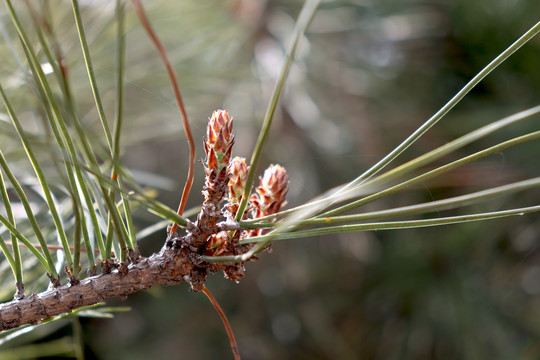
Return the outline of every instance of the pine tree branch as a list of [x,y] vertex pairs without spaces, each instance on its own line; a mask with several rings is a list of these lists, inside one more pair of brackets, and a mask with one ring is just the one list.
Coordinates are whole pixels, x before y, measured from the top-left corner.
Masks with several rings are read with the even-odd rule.
[[106,274],[90,277],[82,280],[76,285],[65,285],[37,294],[33,294],[21,300],[16,300],[0,305],[0,331],[12,329],[27,324],[36,324],[47,318],[71,311],[78,308],[98,303],[113,298],[125,299],[130,294],[156,286],[173,286],[185,281],[191,284],[194,291],[200,291],[208,273],[226,269],[228,266],[220,266],[215,264],[203,263],[193,250],[179,238],[168,241],[162,250],[148,258],[143,258],[138,262]]

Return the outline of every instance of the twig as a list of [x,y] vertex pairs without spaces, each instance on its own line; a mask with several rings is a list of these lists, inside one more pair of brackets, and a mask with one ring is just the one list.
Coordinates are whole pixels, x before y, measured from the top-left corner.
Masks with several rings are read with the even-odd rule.
[[77,308],[95,304],[109,299],[118,297],[124,300],[130,294],[156,286],[174,286],[185,281],[190,283],[195,291],[201,289],[201,285],[205,282],[208,273],[224,270],[231,265],[221,265],[202,263],[198,257],[186,247],[165,246],[160,252],[129,265],[125,272],[114,271],[110,273],[85,278],[75,285],[69,284],[57,287],[39,294],[34,294],[23,299],[9,302],[0,305],[0,331],[12,329],[27,324],[37,324],[47,318],[71,311]]
[[220,316],[223,323],[227,332],[229,338],[231,349],[233,353],[235,360],[240,360],[240,356],[238,350],[237,344],[234,335],[227,318],[224,312],[220,306],[218,302],[205,285],[202,285],[202,291],[208,298]]
[[[139,0],[132,0],[134,6],[141,23],[147,32],[152,41],[156,47],[165,66],[172,84],[177,104],[182,116],[183,124],[189,146],[189,168],[186,182],[184,187],[180,204],[179,203],[178,214],[182,215],[187,203],[188,197],[193,184],[196,148],[188,118],[185,109],[182,99],[176,75],[169,61],[164,47],[152,27],[145,13],[143,6]],[[169,234],[175,233],[178,227],[178,226],[175,222],[170,229]]]

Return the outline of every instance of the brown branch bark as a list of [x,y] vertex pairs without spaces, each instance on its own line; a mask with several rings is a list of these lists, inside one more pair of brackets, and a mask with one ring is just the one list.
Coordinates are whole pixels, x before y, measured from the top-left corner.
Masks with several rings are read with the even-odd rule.
[[120,298],[125,299],[130,294],[156,286],[173,286],[185,281],[191,284],[194,290],[200,290],[206,279],[207,273],[224,269],[228,266],[200,262],[195,254],[188,245],[177,245],[181,242],[177,240],[168,243],[160,252],[128,266],[127,271],[123,274],[117,271],[87,278],[74,285],[65,285],[37,294],[33,294],[21,300],[16,300],[0,305],[0,331],[12,329],[27,324],[36,324],[47,318],[74,310],[74,309],[98,303],[111,298]]

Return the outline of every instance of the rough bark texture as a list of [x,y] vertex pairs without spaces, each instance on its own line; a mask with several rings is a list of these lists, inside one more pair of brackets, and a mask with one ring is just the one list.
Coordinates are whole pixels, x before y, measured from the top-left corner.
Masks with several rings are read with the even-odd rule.
[[219,232],[217,224],[222,215],[220,204],[227,191],[227,185],[229,178],[225,167],[218,175],[216,172],[211,172],[206,181],[203,191],[205,198],[200,212],[198,215],[194,228],[186,238],[186,241],[196,248],[202,248],[210,235]]
[[207,273],[224,269],[228,266],[202,263],[189,246],[179,245],[180,241],[171,241],[159,252],[148,258],[143,258],[135,264],[129,265],[124,275],[117,271],[106,274],[90,277],[80,281],[77,285],[64,285],[39,294],[33,294],[25,298],[0,305],[0,331],[12,329],[27,324],[37,324],[42,320],[53,316],[72,311],[77,308],[94,304],[116,297],[125,299],[129,294],[156,286],[163,286],[176,285],[184,281],[190,283],[194,290],[199,290],[198,286],[204,283]]

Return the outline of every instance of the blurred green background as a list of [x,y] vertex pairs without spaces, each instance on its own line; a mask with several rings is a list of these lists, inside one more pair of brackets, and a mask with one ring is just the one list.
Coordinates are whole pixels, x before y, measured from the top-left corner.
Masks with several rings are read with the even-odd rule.
[[[242,359],[540,359],[540,284],[539,215],[529,215],[488,222],[415,230],[356,233],[279,242],[256,262],[247,264],[246,276],[238,285],[217,274],[210,277],[207,286],[221,302],[235,332]],[[289,206],[296,206],[335,186],[351,180],[391,150],[449,100],[476,73],[539,20],[540,2],[530,0],[344,1],[324,1],[299,49],[268,141],[259,173],[270,163],[280,163],[290,172]],[[294,0],[144,1],[147,11],[175,66],[201,158],[206,120],[214,109],[225,108],[234,117],[236,133],[235,155],[250,157],[286,45],[302,2]],[[109,305],[132,306],[132,310],[109,320],[82,320],[87,359],[232,359],[226,333],[214,309],[203,295],[190,293],[186,284],[175,288],[160,288],[130,296],[127,301],[109,301]],[[159,190],[158,200],[176,208],[187,171],[187,145],[168,79],[159,58],[127,2],[126,109],[122,161],[143,185]],[[474,89],[464,101],[399,159],[402,163],[485,124],[534,105],[540,100],[540,38],[534,39]],[[458,195],[539,175],[539,143],[512,149],[429,182],[424,186],[369,205],[365,209],[383,209]],[[102,96],[110,119],[114,113],[114,3],[106,1],[80,1]],[[66,59],[80,114],[90,131],[101,134],[68,1],[50,1],[53,24]],[[22,70],[5,42],[2,46],[0,76],[22,112],[37,106],[22,85]],[[445,159],[440,164],[539,127],[537,117],[474,144]],[[461,213],[539,204],[540,192],[534,191],[465,208]],[[165,228],[139,242],[144,256],[163,246]],[[188,208],[202,203],[203,170],[199,162]],[[155,216],[141,210],[135,213],[139,230],[159,220]],[[2,4],[1,19],[18,55],[23,57]],[[64,326],[47,336],[49,340],[73,331]],[[16,4],[29,29],[33,26],[22,4]],[[3,135],[3,146],[15,146]]]

